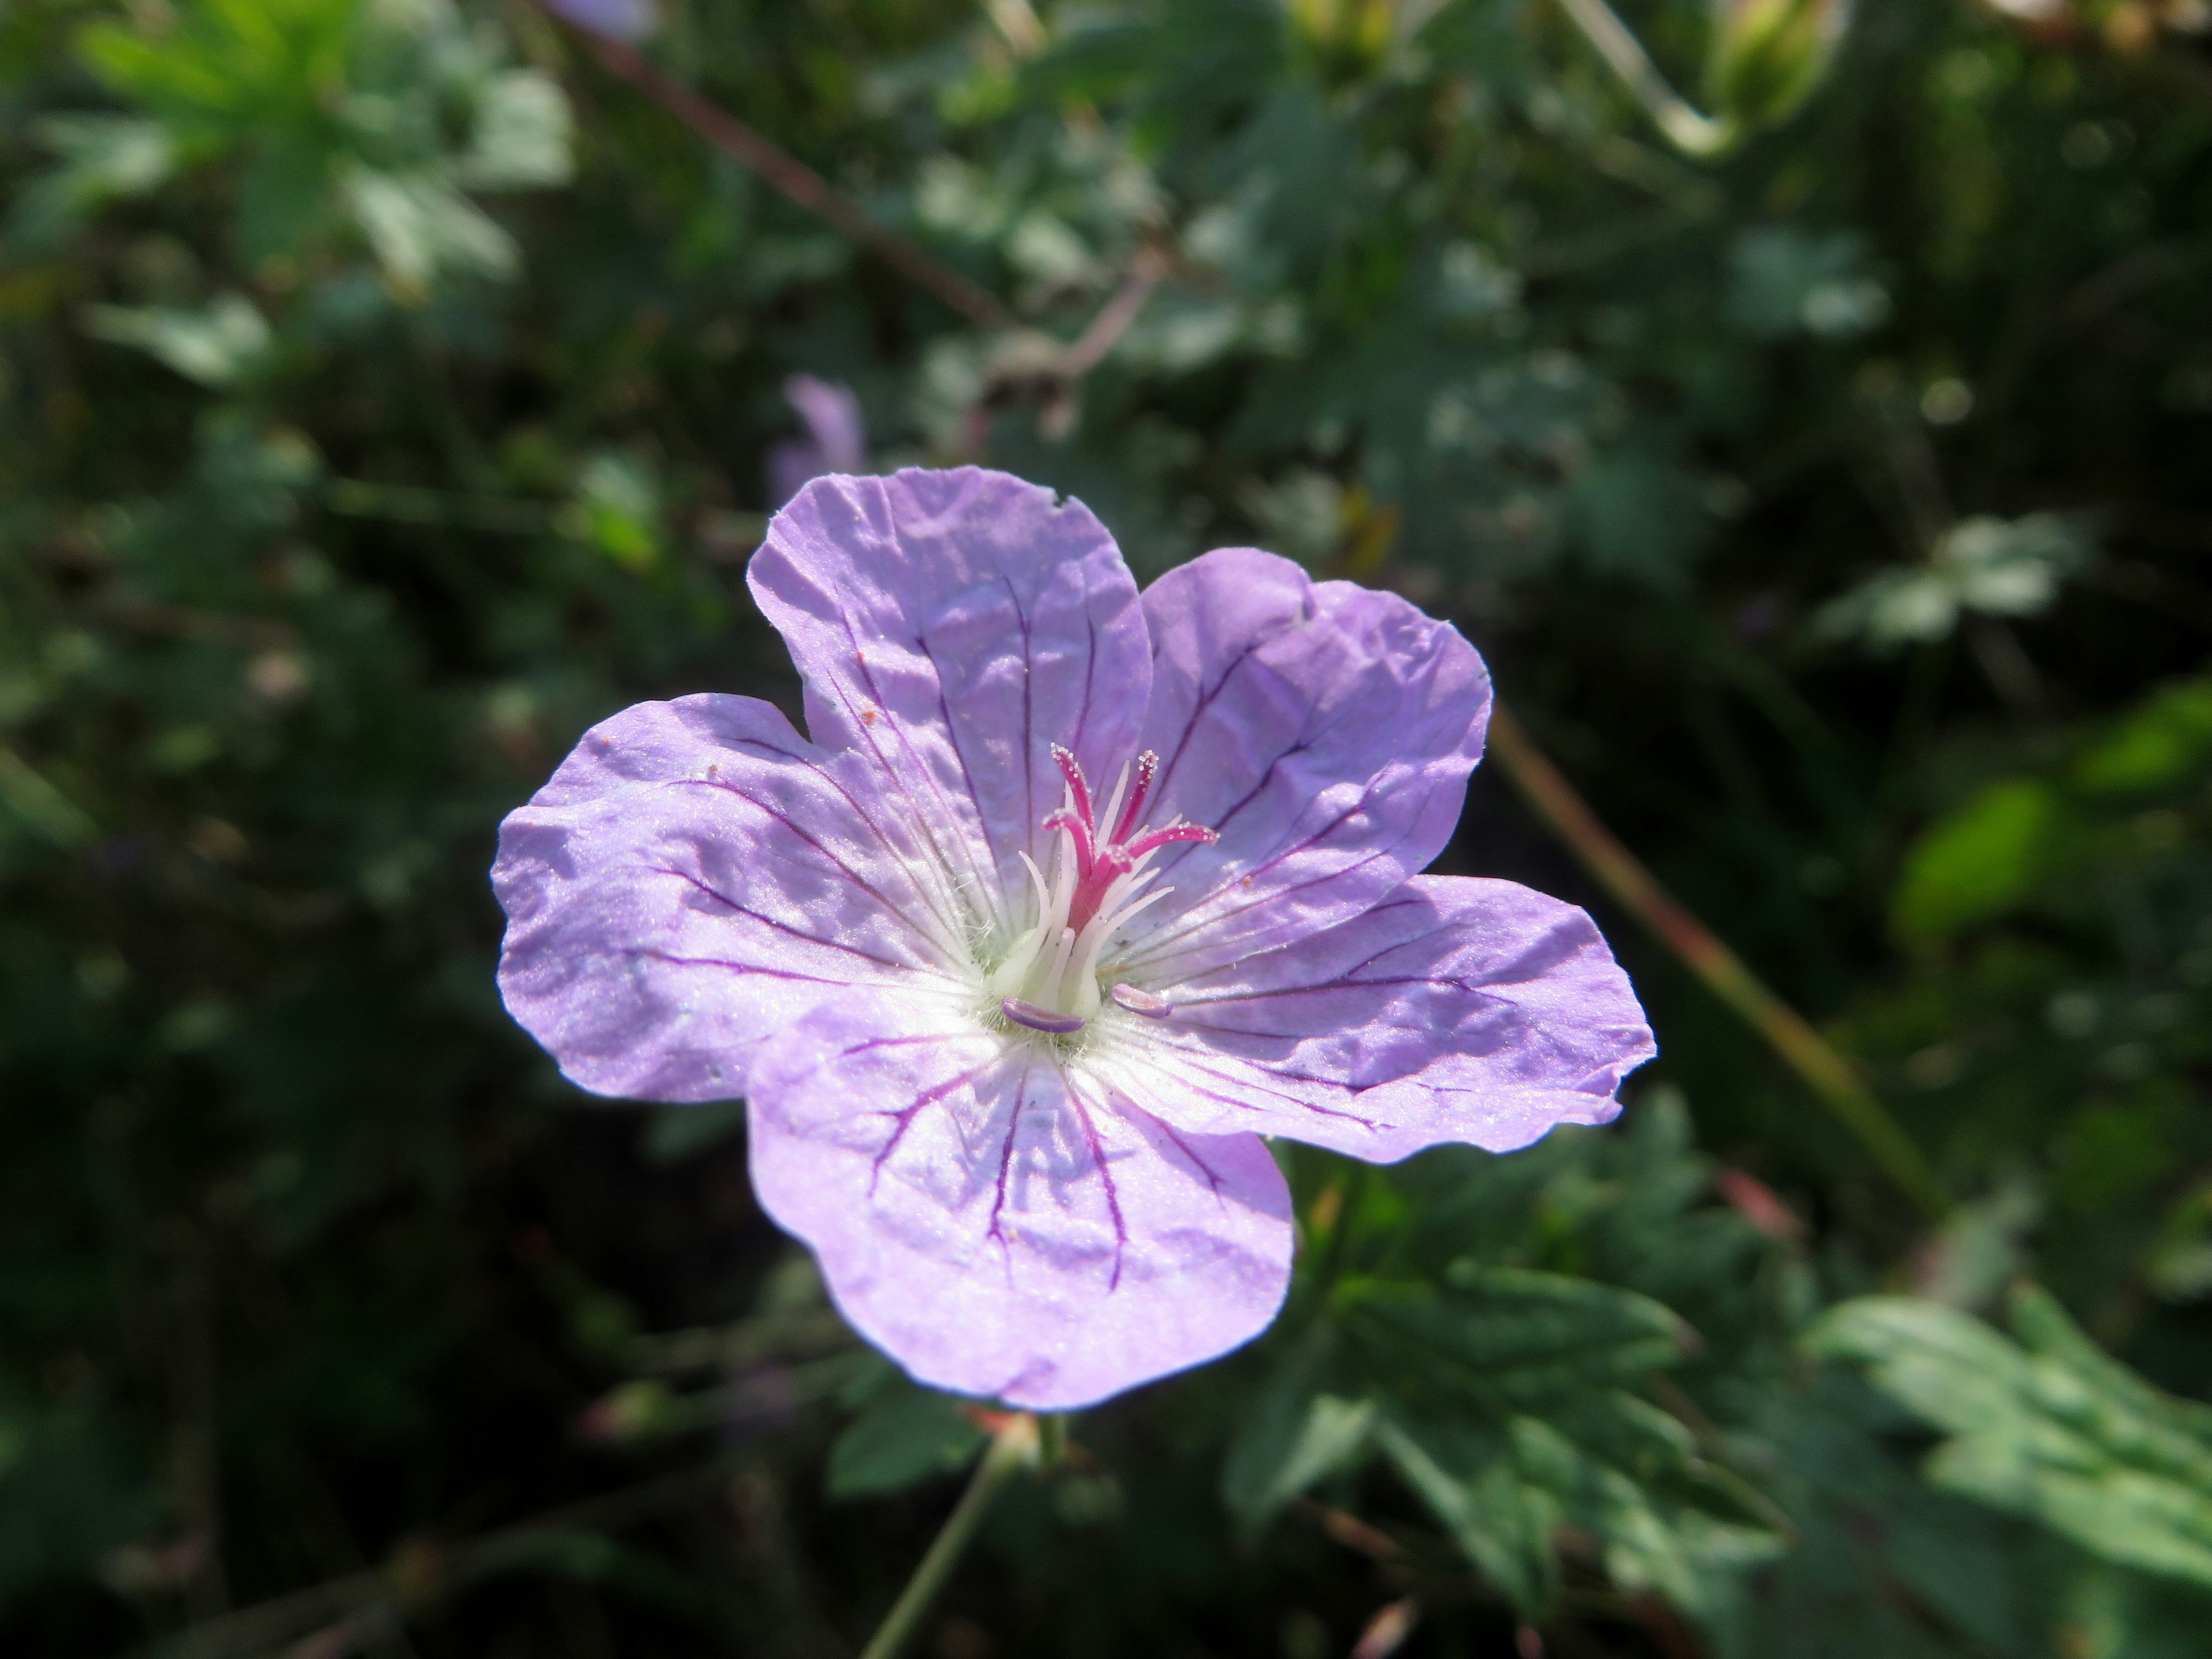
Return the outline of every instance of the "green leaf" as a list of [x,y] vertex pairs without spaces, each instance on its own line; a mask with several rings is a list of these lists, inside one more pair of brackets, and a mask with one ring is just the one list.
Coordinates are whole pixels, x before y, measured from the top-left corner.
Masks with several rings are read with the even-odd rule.
[[550,186],[566,183],[570,176],[572,120],[568,102],[556,82],[535,70],[513,70],[493,75],[480,91],[470,149],[454,163],[455,181],[472,189],[506,190]]
[[2040,614],[2056,599],[2064,579],[2086,564],[2092,541],[2091,526],[2078,517],[2045,513],[2008,520],[1983,515],[1959,521],[1942,536],[1926,562],[1881,572],[1823,608],[1815,619],[1818,630],[1832,637],[1858,639],[1876,651],[1946,638],[1968,612],[2008,617]]
[[586,459],[579,475],[574,501],[561,515],[563,532],[592,544],[618,566],[640,574],[659,563],[663,551],[658,529],[661,493],[652,471],[636,458],[605,451]]
[[1595,1541],[1612,1581],[1626,1589],[1653,1591],[1684,1610],[1708,1616],[1727,1600],[1736,1575],[1780,1553],[1783,1540],[1770,1524],[1742,1516],[1730,1495],[1706,1481],[1687,1429],[1647,1402],[1614,1390],[1564,1419],[1522,1413],[1492,1429],[1452,1421],[1391,1417],[1378,1425],[1376,1438],[1387,1457],[1485,1577],[1528,1619],[1548,1613],[1559,1586],[1553,1537],[1563,1524],[1574,1525]]
[[216,143],[242,142],[276,126],[313,121],[343,82],[347,56],[360,7],[357,0],[193,0],[179,8],[175,27],[156,35],[109,23],[92,24],[79,35],[78,52],[88,67],[106,83]]
[[1389,1376],[1407,1364],[1435,1390],[1492,1410],[1556,1405],[1566,1395],[1634,1379],[1680,1359],[1691,1337],[1686,1326],[1665,1306],[1634,1292],[1562,1275],[1461,1262],[1447,1270],[1443,1288],[1413,1284],[1350,1283],[1339,1291],[1346,1325]]
[[85,328],[96,337],[144,350],[180,374],[209,386],[225,386],[240,381],[261,362],[270,345],[270,332],[258,309],[243,295],[224,293],[199,311],[166,307],[131,308],[105,306],[89,307],[85,314]]
[[340,184],[343,198],[393,288],[408,299],[420,299],[437,276],[457,273],[501,278],[512,275],[518,262],[517,250],[507,233],[447,182],[428,173],[395,173],[358,165],[349,169]]
[[1990,786],[1960,810],[1926,830],[1907,856],[1890,912],[1896,929],[1909,937],[1931,940],[1948,938],[1976,923],[1998,917],[2017,907],[2051,868],[2065,828],[2066,812],[2054,788],[2039,779],[2017,779]]
[[1552,1541],[1563,1517],[1556,1498],[1520,1479],[1501,1438],[1461,1425],[1418,1424],[1393,1419],[1380,1425],[1377,1442],[1396,1470],[1446,1528],[1462,1551],[1494,1587],[1527,1616],[1542,1616],[1557,1594],[1558,1570]]
[[1819,335],[1850,336],[1878,325],[1889,313],[1887,292],[1866,272],[1863,238],[1850,231],[1820,234],[1784,225],[1745,230],[1731,249],[1728,308],[1733,321],[1755,337],[1777,339],[1801,330]]
[[1368,1450],[1377,1412],[1373,1401],[1349,1399],[1318,1389],[1311,1380],[1310,1365],[1292,1364],[1262,1395],[1235,1437],[1224,1467],[1223,1496],[1229,1507],[1248,1528],[1257,1528],[1283,1506],[1322,1480],[1362,1460]]
[[108,201],[144,194],[165,182],[173,172],[177,156],[169,132],[160,123],[136,117],[107,115],[64,115],[47,118],[37,129],[41,142],[59,158],[57,167],[24,188],[7,221],[10,239],[28,246],[48,246],[71,230],[91,211]]
[[2076,767],[2075,779],[2082,787],[2104,793],[2142,793],[2172,789],[2192,781],[2212,758],[2212,680],[2192,680],[2166,688],[2127,717],[2118,728],[2082,757]]
[[1589,566],[1599,574],[1641,580],[1646,586],[1664,586],[1677,583],[1711,539],[1714,524],[1698,477],[1661,454],[1620,449],[1599,455],[1577,474],[1566,495],[1569,517]]
[[1936,1484],[2000,1510],[2032,1518],[2103,1559],[2212,1589],[2212,1409],[2166,1395],[2095,1347],[2045,1292],[2029,1285],[2015,1293],[2012,1317],[2019,1345],[1963,1314],[1905,1298],[1863,1298],[1833,1310],[1808,1339],[1815,1353],[1866,1364],[1876,1385],[1951,1437],[1930,1458],[1927,1471]]
[[838,1437],[830,1454],[826,1486],[833,1498],[848,1499],[896,1492],[958,1470],[979,1452],[988,1436],[968,1417],[963,1402],[952,1396],[902,1385],[872,1402]]

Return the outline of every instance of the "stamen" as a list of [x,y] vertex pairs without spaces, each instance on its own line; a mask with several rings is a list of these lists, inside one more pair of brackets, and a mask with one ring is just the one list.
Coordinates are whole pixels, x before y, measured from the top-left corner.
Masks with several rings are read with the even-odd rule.
[[1123,849],[1133,859],[1176,842],[1214,843],[1218,838],[1217,832],[1210,829],[1191,823],[1176,823],[1152,832]]
[[1172,1011],[1172,1005],[1164,998],[1126,982],[1119,982],[1112,988],[1109,994],[1113,1001],[1126,1011],[1151,1018],[1165,1018]]
[[1086,779],[1073,752],[1055,743],[1050,747],[1053,757],[1066,779],[1073,799],[1074,808],[1087,830],[1097,822]]
[[1057,1013],[1014,997],[1004,997],[1000,1005],[1004,1016],[1012,1022],[1048,1034],[1067,1035],[1080,1030],[1086,1022],[1080,1017]]
[[1139,757],[1136,763],[1136,785],[1127,806],[1120,821],[1111,833],[1111,841],[1117,845],[1125,842],[1139,818],[1158,769],[1158,758],[1155,751],[1146,750]]
[[1097,856],[1091,824],[1070,808],[1063,807],[1048,815],[1043,821],[1046,830],[1058,829],[1066,832],[1075,848],[1079,870],[1087,872]]

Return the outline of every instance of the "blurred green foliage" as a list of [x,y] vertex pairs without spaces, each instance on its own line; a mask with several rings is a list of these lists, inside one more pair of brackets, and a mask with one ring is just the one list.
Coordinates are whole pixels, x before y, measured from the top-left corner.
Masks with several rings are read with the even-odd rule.
[[[2181,4],[1638,3],[1622,10],[1662,71],[1758,133],[1717,163],[1676,155],[1552,0],[665,1],[651,55],[1017,311],[1026,331],[989,338],[700,141],[526,0],[14,0],[0,15],[0,1650],[14,1654],[843,1654],[889,1604],[986,1434],[971,1406],[915,1389],[854,1341],[749,1197],[738,1114],[586,1103],[503,1019],[490,983],[499,922],[483,880],[495,827],[591,721],[635,698],[714,688],[795,701],[788,666],[742,591],[795,371],[851,385],[884,463],[979,458],[1082,495],[1148,574],[1209,545],[1250,541],[1414,597],[1479,641],[1522,719],[1668,885],[1842,1044],[1966,1202],[1930,1231],[1722,1007],[1626,921],[1597,907],[1653,1009],[1664,1053],[1620,1122],[1501,1159],[1441,1152],[1381,1171],[1290,1153],[1303,1240],[1291,1305],[1254,1349],[1079,1419],[1056,1471],[1008,1493],[925,1637],[936,1656],[1382,1653],[2182,1659],[2211,1627],[2212,683],[2204,680],[2212,342],[2197,295],[2212,255],[2212,70]],[[1591,899],[1583,878],[1486,770],[1448,863]],[[1050,368],[1144,260],[1165,275],[1086,374]]]

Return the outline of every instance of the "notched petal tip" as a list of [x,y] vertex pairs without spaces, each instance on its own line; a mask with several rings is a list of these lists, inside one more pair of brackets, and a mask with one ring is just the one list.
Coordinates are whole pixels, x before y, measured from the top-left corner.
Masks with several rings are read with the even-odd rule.
[[1069,1035],[1082,1030],[1086,1021],[1079,1016],[1054,1012],[1018,998],[1006,997],[1001,1000],[1001,1012],[1012,1022],[1052,1035]]
[[1173,1012],[1173,1006],[1167,999],[1126,982],[1115,984],[1109,994],[1113,1002],[1127,1012],[1151,1018],[1165,1018]]

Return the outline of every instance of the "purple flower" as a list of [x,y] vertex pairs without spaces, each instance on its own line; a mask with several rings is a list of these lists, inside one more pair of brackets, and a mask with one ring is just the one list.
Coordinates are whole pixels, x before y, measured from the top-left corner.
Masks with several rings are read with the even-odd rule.
[[1487,720],[1488,676],[1462,637],[1394,595],[1309,578],[1291,562],[1250,549],[1212,551],[1139,592],[1111,538],[1083,506],[1001,473],[970,469],[816,479],[773,522],[748,580],[803,674],[810,741],[764,702],[713,694],[630,708],[592,730],[543,791],[505,822],[493,879],[510,921],[500,979],[507,1007],[587,1090],[668,1102],[747,1097],[752,1179],[769,1213],[812,1247],[845,1316],[924,1382],[1038,1408],[1075,1407],[1232,1349],[1266,1327],[1284,1296],[1293,1243],[1287,1189],[1262,1136],[1287,1136],[1380,1162],[1449,1140],[1510,1151],[1564,1123],[1610,1121],[1620,1079],[1655,1051],[1629,982],[1582,911],[1506,881],[1417,875],[1450,836]]
[[583,29],[623,41],[638,41],[653,33],[659,25],[659,9],[653,0],[544,0],[550,11]]
[[808,436],[777,444],[769,453],[767,468],[772,507],[780,507],[788,502],[809,480],[828,473],[857,473],[866,466],[866,432],[859,402],[851,388],[802,374],[788,377],[783,392],[806,428]]

